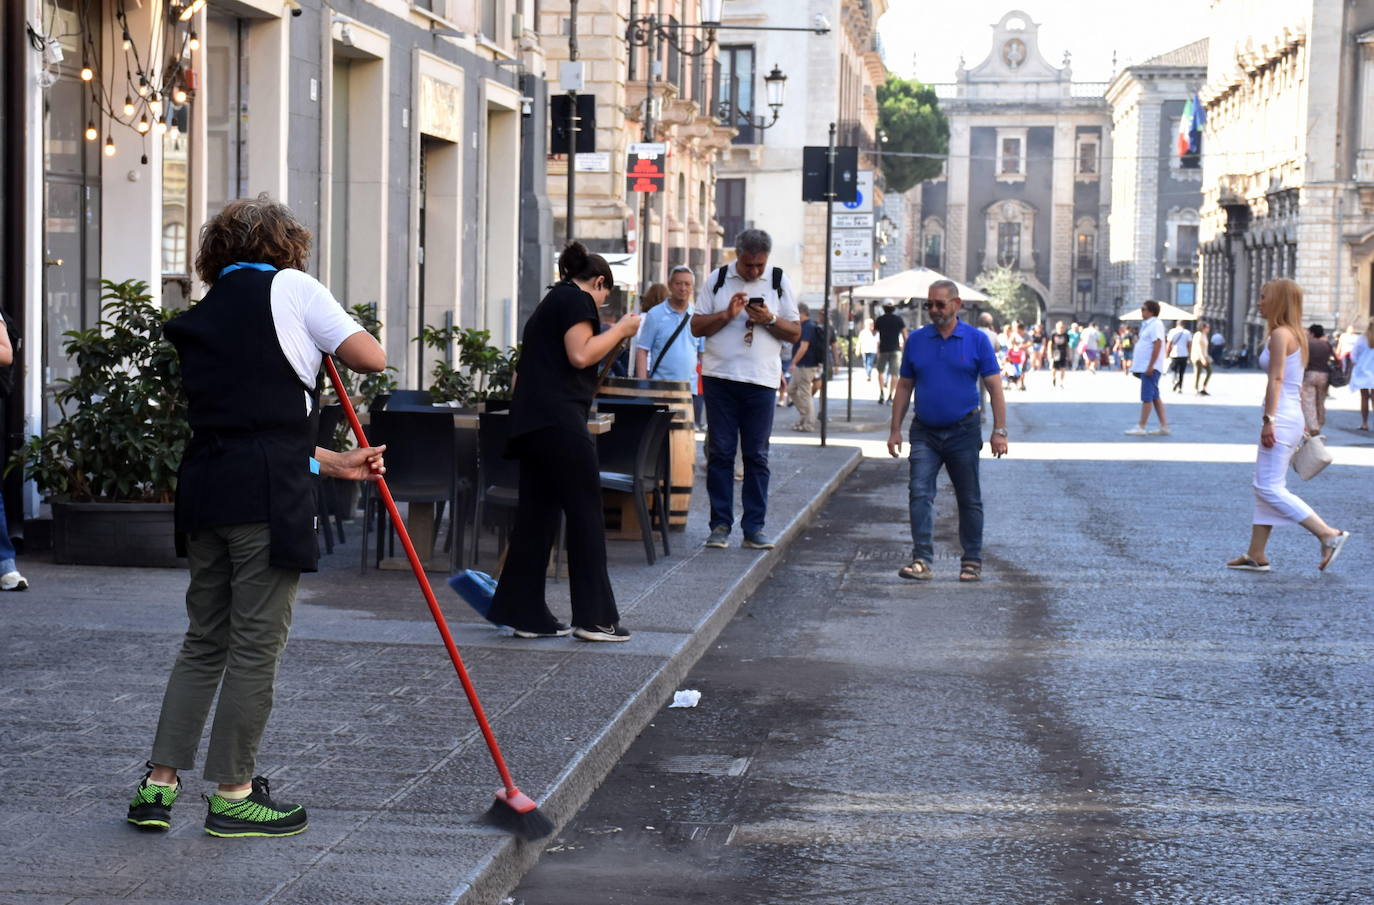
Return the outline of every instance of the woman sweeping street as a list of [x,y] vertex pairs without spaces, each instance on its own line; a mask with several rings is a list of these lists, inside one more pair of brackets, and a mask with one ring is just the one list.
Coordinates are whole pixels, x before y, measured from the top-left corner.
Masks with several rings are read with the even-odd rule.
[[304,272],[312,237],[286,207],[263,196],[231,202],[202,228],[196,262],[197,275],[211,289],[199,303],[167,323],[165,333],[179,355],[192,435],[178,471],[175,527],[191,573],[185,601],[189,627],[166,687],[147,774],[128,807],[127,822],[144,829],[166,830],[180,787],[179,772],[192,769],[206,719],[218,693],[203,777],[219,786],[208,799],[205,832],[218,836],[276,836],[297,834],[308,826],[304,807],[271,799],[267,779],[255,773],[258,745],[272,707],[276,669],[287,639],[299,573],[315,570],[317,560],[315,475],[364,481],[382,473],[382,447],[338,453],[315,447],[319,404],[315,387],[324,351],[358,372],[379,372],[386,366],[383,349],[341,307],[325,287]]
[[[519,460],[519,501],[506,558],[487,618],[527,639],[572,635],[583,641],[627,641],[631,634],[621,626],[607,570],[604,521],[596,447],[586,425],[595,390],[598,364],[638,331],[641,316],[632,312],[598,335],[598,312],[612,289],[613,277],[607,261],[574,241],[559,258],[560,283],[551,289],[527,321],[510,411],[509,456]],[[545,599],[545,575],[552,548],[557,537],[560,512],[566,523],[572,627],[562,623],[549,611]]]
[[1267,376],[1253,484],[1255,499],[1251,539],[1246,553],[1227,563],[1229,568],[1250,571],[1270,571],[1266,547],[1274,525],[1299,524],[1319,539],[1322,548],[1318,569],[1324,571],[1332,564],[1351,535],[1330,526],[1285,485],[1289,465],[1306,428],[1300,397],[1309,348],[1302,327],[1302,290],[1294,281],[1278,278],[1263,285],[1258,308],[1267,321],[1269,336],[1259,361]]

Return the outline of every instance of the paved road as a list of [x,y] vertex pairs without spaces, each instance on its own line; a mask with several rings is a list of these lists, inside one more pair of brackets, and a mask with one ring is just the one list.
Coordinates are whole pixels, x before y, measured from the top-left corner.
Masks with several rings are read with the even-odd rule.
[[906,557],[904,463],[877,458],[879,431],[838,437],[873,453],[683,684],[703,694],[696,709],[664,709],[509,900],[522,905],[702,903],[1247,903],[1366,903],[1374,901],[1374,822],[1368,766],[1374,758],[1374,613],[1370,590],[1374,451],[1341,396],[1328,431],[1341,448],[1337,465],[1299,490],[1326,518],[1357,533],[1331,575],[1317,576],[1317,544],[1296,527],[1277,530],[1270,575],[1233,573],[1220,566],[1248,537],[1248,487],[1259,375],[1220,374],[1211,399],[1168,395],[1176,431],[1172,438],[1123,438],[1136,412],[1128,377],[1076,375],[1065,392],[1036,386],[1013,400],[1011,459],[984,462],[984,491],[989,511],[987,581],[958,586],[950,495],[944,487],[937,581],[925,586],[901,581],[893,574]]

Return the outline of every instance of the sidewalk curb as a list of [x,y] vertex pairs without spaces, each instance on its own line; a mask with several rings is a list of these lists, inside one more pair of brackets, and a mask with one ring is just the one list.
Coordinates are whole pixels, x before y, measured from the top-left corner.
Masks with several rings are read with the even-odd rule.
[[[540,810],[555,822],[555,836],[586,803],[627,750],[738,611],[743,602],[763,583],[787,552],[792,542],[806,529],[834,493],[858,467],[864,456],[855,448],[832,477],[780,532],[776,548],[756,558],[745,573],[719,597],[718,601],[693,630],[688,640],[629,698],[599,735],[578,751],[540,804]],[[449,896],[448,905],[493,905],[506,896],[537,861],[550,839],[530,843],[511,838],[486,857]]]

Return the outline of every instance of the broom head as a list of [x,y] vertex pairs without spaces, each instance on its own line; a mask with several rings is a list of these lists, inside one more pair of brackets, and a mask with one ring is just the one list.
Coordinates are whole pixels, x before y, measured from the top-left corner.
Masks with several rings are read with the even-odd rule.
[[487,619],[491,611],[497,581],[486,573],[469,569],[448,578],[449,586],[482,617]]
[[539,810],[533,799],[513,788],[497,790],[494,803],[483,816],[483,821],[528,841],[534,841],[551,835],[555,828],[553,822]]

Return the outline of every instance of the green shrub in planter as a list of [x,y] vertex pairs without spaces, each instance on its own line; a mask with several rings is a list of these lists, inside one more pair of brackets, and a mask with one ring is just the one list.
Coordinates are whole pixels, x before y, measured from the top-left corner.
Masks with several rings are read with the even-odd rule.
[[436,361],[431,372],[430,393],[435,403],[455,401],[461,406],[510,399],[514,375],[519,357],[519,347],[502,350],[490,344],[491,332],[454,326],[439,328],[425,325],[417,340],[430,348],[447,353],[457,343],[458,365],[456,369],[445,357]]
[[174,495],[177,469],[190,434],[177,354],[162,332],[165,323],[178,312],[153,306],[146,282],[132,280],[116,283],[103,279],[102,318],[94,328],[65,332],[64,352],[77,366],[76,376],[60,382],[54,398],[63,418],[15,452],[7,468],[22,467],[45,497],[78,502],[170,502]]

